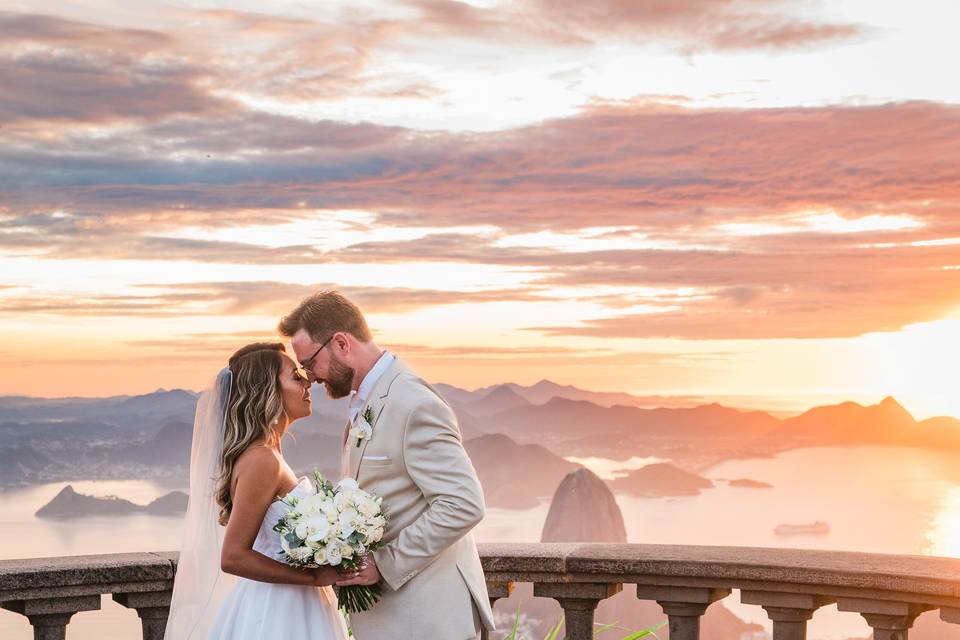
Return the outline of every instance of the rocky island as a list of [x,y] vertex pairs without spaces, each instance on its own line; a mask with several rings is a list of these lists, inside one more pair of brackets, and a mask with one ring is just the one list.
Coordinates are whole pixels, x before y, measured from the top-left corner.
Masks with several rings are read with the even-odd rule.
[[712,481],[696,474],[681,469],[669,463],[654,463],[633,471],[625,477],[615,479],[610,484],[616,490],[642,497],[659,497],[692,496],[699,495],[702,489],[714,488]]
[[155,515],[180,515],[186,512],[188,496],[184,492],[175,491],[165,495],[144,506],[113,496],[98,497],[77,493],[71,485],[66,485],[52,500],[36,512],[37,517],[46,518],[65,519],[94,516],[116,516],[143,513]]

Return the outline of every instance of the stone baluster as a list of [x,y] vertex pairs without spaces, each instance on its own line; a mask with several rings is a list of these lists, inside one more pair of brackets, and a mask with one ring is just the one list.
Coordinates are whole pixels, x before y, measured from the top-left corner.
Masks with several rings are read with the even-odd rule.
[[729,595],[732,590],[717,588],[646,585],[637,584],[637,598],[645,600],[656,600],[669,619],[669,636],[671,640],[700,640],[700,619],[710,604]]
[[[508,598],[512,592],[513,588],[513,582],[496,582],[487,584],[489,601],[492,609],[498,599]],[[490,631],[484,627],[481,631],[481,640],[489,640],[490,636]]]
[[960,624],[960,608],[948,607],[940,607],[940,616],[943,621],[954,624]]
[[907,640],[909,630],[919,614],[934,607],[930,605],[868,599],[864,598],[850,598],[842,597],[837,599],[838,610],[860,613],[873,630],[873,640]]
[[100,594],[92,595],[73,596],[44,599],[17,600],[3,602],[1,607],[27,616],[34,630],[34,640],[65,640],[67,626],[74,614],[82,611],[99,610],[101,602]]
[[552,598],[560,604],[564,611],[564,615],[567,640],[593,640],[594,634],[594,616],[596,608],[599,602],[616,594],[622,589],[622,585],[618,583],[534,583],[534,596]]
[[141,620],[143,640],[163,640],[171,601],[172,591],[165,591],[118,593],[113,594],[113,600],[125,607],[135,609]]
[[817,609],[834,602],[834,598],[807,594],[796,594],[792,593],[743,590],[741,594],[741,603],[763,606],[773,624],[773,640],[805,640],[807,624]]

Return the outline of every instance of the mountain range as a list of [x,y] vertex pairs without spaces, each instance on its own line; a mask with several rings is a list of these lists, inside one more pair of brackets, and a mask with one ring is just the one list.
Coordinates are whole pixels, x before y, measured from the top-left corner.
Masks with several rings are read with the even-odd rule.
[[[727,458],[768,456],[797,447],[872,444],[960,449],[960,420],[946,416],[917,422],[893,397],[869,407],[852,402],[814,408],[785,420],[762,411],[744,411],[714,403],[687,407],[644,408],[642,397],[593,392],[544,380],[534,385],[501,384],[472,391],[445,384],[434,385],[455,409],[467,447],[494,505],[518,507],[549,497],[564,475],[578,466],[566,458],[593,456],[621,460],[640,455],[668,460],[678,469],[696,473]],[[188,462],[196,394],[183,390],[162,391],[130,397],[48,399],[0,396],[0,486],[79,479],[182,476]],[[297,472],[318,468],[335,476],[339,462],[339,443],[347,412],[347,399],[330,400],[316,389],[313,415],[294,424],[284,451]],[[641,495],[648,489],[634,488]]]

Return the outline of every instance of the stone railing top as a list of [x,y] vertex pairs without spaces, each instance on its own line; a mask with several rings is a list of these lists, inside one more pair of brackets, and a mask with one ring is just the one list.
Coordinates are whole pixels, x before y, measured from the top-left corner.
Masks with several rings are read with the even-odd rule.
[[27,596],[32,593],[53,589],[146,583],[161,583],[173,580],[177,553],[146,553],[130,553],[13,560],[0,560],[0,600]]
[[[842,594],[960,606],[960,559],[920,556],[774,548],[631,544],[562,544],[558,543],[502,544],[480,544],[480,556],[489,582],[613,582],[682,585]],[[108,593],[109,589],[152,590],[171,583],[175,571],[177,553],[135,553],[0,561],[0,599],[36,598],[53,593]]]
[[538,544],[480,544],[482,564],[488,575],[499,576],[504,580],[550,580],[549,573],[565,581],[605,581],[617,575],[625,582],[646,582],[642,577],[676,578],[678,584],[689,583],[778,583],[816,587],[839,587],[898,592],[960,600],[960,559],[942,557],[778,548],[641,544],[542,543]]

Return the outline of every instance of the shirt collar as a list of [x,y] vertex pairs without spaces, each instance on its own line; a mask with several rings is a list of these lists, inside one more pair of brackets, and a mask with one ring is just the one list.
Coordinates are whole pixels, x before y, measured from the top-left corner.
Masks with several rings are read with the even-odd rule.
[[360,406],[366,401],[371,391],[378,380],[394,361],[396,356],[385,350],[384,352],[363,379],[354,397],[351,401],[351,405]]

